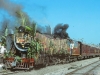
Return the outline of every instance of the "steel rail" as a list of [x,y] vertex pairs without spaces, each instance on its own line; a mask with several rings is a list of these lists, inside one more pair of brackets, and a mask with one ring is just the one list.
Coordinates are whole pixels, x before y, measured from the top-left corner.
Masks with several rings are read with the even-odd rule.
[[[100,65],[99,63],[98,65],[97,63],[100,61],[99,59],[98,61],[96,61],[83,67],[77,69],[65,75],[71,75],[76,74],[79,75],[77,74],[87,75],[87,74],[98,66]],[[92,64],[97,64],[96,66],[93,66],[93,68],[89,70],[85,73],[74,73],[80,71],[83,69],[83,70],[88,67],[94,65]]]

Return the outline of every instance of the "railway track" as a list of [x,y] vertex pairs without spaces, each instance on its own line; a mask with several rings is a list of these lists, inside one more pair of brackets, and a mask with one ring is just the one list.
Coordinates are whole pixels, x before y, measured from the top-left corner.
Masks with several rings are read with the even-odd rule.
[[[98,66],[100,66],[100,60],[98,61],[97,61],[85,66],[77,69],[65,75],[91,75],[90,72]],[[92,73],[92,75],[93,75],[93,74]]]
[[[11,72],[11,71],[8,70],[0,72],[0,75],[23,75],[21,74],[26,75],[89,75],[88,72],[92,70],[92,69],[98,65],[99,65],[100,61],[100,59],[98,62],[98,57],[96,58],[88,59],[86,60],[78,61],[66,64],[61,64],[50,66],[43,68],[35,70],[35,69],[32,70],[27,72],[23,71],[20,71],[20,70],[16,72],[16,71]],[[88,65],[92,65],[92,68],[88,69],[88,71],[83,73],[78,73],[80,74],[74,72],[77,71],[81,69],[87,67],[84,65],[90,66]],[[75,69],[72,69],[68,70],[68,68],[73,67],[73,65]],[[75,65],[79,66],[75,68],[74,64]],[[94,65],[93,66],[94,63],[98,63]],[[82,65],[82,66],[79,65],[83,64]],[[89,64],[90,63],[92,64]]]

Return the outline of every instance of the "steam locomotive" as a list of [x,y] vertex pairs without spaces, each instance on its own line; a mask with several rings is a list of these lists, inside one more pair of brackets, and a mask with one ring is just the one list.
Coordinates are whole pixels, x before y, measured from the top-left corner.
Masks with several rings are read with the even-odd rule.
[[100,48],[95,47],[84,44],[82,42],[73,40],[71,39],[67,39],[55,38],[49,35],[45,34],[43,34],[36,32],[35,36],[33,38],[32,35],[29,33],[31,32],[25,31],[25,27],[21,26],[20,26],[17,31],[18,32],[14,35],[14,39],[12,44],[11,51],[14,55],[13,57],[7,57],[5,58],[6,62],[5,65],[7,65],[9,69],[10,68],[13,67],[10,64],[17,61],[18,63],[18,59],[15,57],[18,56],[19,56],[21,61],[12,68],[19,69],[30,69],[30,67],[35,67],[41,65],[45,66],[55,64],[63,63],[67,63],[73,61],[89,58],[100,56]]

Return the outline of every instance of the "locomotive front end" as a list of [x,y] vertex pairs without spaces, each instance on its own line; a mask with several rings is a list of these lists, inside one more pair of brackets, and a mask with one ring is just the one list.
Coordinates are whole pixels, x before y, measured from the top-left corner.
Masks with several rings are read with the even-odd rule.
[[19,27],[18,32],[16,35],[16,42],[19,48],[26,49],[24,50],[28,49],[29,46],[31,41],[31,37],[28,32],[25,32],[25,29],[23,27]]
[[28,48],[29,48],[31,40],[31,37],[29,33],[25,31],[25,27],[21,26],[20,26],[17,31],[17,32],[14,36],[14,45],[17,50],[17,54],[16,52],[17,56],[19,54],[20,56],[20,52],[22,57],[23,57],[23,55],[26,56]]

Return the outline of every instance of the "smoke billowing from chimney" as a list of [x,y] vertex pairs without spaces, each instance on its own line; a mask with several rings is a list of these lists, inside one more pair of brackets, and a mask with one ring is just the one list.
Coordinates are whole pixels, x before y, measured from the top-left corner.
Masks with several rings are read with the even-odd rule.
[[30,23],[29,16],[26,14],[28,13],[26,13],[22,10],[23,8],[23,6],[12,2],[9,0],[0,0],[0,9],[2,9],[6,11],[12,16],[16,18],[21,25],[26,24],[26,25],[30,25]]
[[56,37],[65,39],[68,38],[69,38],[69,36],[67,32],[65,31],[68,29],[69,25],[67,24],[57,24],[54,29],[54,35],[55,39]]
[[11,0],[0,0],[0,8],[5,10],[11,15],[16,16],[16,12],[20,10],[22,10],[22,6],[18,4],[11,2],[9,1]]

